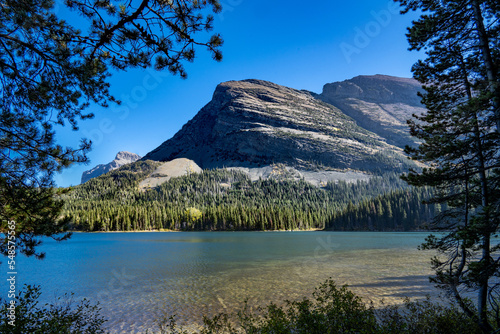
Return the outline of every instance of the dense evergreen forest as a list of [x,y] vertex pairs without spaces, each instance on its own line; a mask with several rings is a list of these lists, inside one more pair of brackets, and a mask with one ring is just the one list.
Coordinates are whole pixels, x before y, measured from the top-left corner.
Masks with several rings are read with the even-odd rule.
[[93,231],[170,230],[287,230],[310,229],[359,230],[415,230],[435,215],[436,207],[420,204],[430,193],[428,188],[409,188],[395,173],[372,177],[370,181],[328,183],[320,189],[302,180],[291,180],[285,176],[252,182],[246,174],[238,171],[222,169],[210,170],[171,179],[158,187],[147,190],[139,190],[138,183],[154,171],[158,163],[150,161],[141,161],[126,166],[75,187],[65,197],[65,207],[64,214],[72,217],[73,225],[76,230]]

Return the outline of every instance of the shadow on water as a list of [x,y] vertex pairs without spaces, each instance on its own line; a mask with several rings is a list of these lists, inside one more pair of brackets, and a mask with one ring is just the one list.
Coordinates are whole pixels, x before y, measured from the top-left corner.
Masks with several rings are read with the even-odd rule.
[[421,286],[425,282],[429,281],[429,275],[411,275],[409,276],[399,276],[385,277],[382,279],[378,279],[374,282],[366,283],[362,284],[358,284],[348,285],[351,287],[360,287],[369,288],[390,286],[399,287],[414,287]]
[[[349,285],[348,287],[354,291],[386,291],[382,295],[385,304],[388,300],[392,302],[401,303],[405,298],[418,299],[422,299],[429,296],[434,298],[439,296],[440,291],[432,288],[433,284],[429,280],[429,275],[409,275],[407,276],[391,276],[380,278],[378,278],[371,282]],[[372,298],[368,297],[369,300],[373,301]]]

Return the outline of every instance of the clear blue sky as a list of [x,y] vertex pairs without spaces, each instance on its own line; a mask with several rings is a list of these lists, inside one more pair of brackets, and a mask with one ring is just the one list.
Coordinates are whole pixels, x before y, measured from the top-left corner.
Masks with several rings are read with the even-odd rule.
[[90,110],[96,114],[95,119],[81,122],[78,133],[62,127],[57,130],[59,143],[75,147],[83,136],[94,141],[90,165],[75,165],[56,176],[56,182],[60,187],[79,184],[82,172],[98,164],[110,162],[118,151],[126,150],[143,156],[171,137],[209,101],[217,84],[228,80],[261,79],[298,89],[304,89],[320,93],[324,84],[349,79],[358,75],[384,74],[411,78],[411,67],[421,55],[407,51],[406,30],[415,16],[399,14],[399,10],[392,0],[363,0],[351,1],[301,0],[275,1],[253,0],[222,0],[223,12],[215,16],[214,32],[220,32],[225,42],[222,49],[224,58],[220,63],[213,61],[203,49],[199,51],[194,63],[185,65],[189,75],[186,80],[167,74],[138,70],[116,73],[110,79],[112,93],[124,102],[124,107],[106,109],[92,106]]

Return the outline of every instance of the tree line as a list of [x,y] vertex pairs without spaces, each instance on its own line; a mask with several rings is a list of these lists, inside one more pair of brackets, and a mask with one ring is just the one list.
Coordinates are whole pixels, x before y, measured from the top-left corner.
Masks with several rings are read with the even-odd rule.
[[345,182],[329,182],[321,189],[301,180],[293,180],[286,177],[280,178],[262,179],[252,182],[247,175],[239,171],[223,169],[207,170],[172,179],[153,189],[143,190],[138,189],[139,182],[154,171],[158,163],[150,161],[141,161],[91,180],[75,188],[65,196],[64,214],[71,219],[74,229],[88,231],[182,230],[296,230],[319,229],[354,230],[415,230],[432,217],[435,211],[433,206],[427,207],[421,204],[422,199],[430,195],[430,189],[409,187],[394,172],[372,177],[369,181]]

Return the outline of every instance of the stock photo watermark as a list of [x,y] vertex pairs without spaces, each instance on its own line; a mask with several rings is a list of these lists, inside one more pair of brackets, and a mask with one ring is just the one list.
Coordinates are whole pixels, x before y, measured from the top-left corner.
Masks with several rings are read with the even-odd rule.
[[8,254],[7,269],[7,300],[8,304],[7,309],[7,323],[11,326],[15,326],[16,314],[16,285],[17,275],[16,256],[17,252],[16,245],[16,222],[12,220],[8,221],[7,228],[7,246]]
[[97,300],[104,300],[111,297],[113,295],[123,292],[126,287],[132,285],[137,276],[129,275],[125,272],[125,268],[123,266],[120,273],[114,269],[111,272],[113,276],[108,282],[104,289],[98,292],[97,296]]
[[237,6],[241,5],[244,1],[242,0],[225,0],[220,2],[222,9],[220,13],[218,14],[218,18],[222,21],[224,21],[224,13],[227,12],[233,12]]
[[329,235],[325,237],[321,237],[315,238],[318,244],[315,248],[313,257],[307,258],[301,265],[296,268],[296,273],[301,276],[308,277],[309,273],[315,270],[319,270],[321,265],[321,259],[326,255],[333,253],[335,249],[339,248],[339,244],[333,241],[332,236]]
[[354,29],[355,35],[353,39],[350,43],[342,42],[339,46],[347,63],[351,63],[353,55],[361,53],[363,49],[369,46],[373,39],[380,35],[383,29],[387,27],[391,23],[393,16],[398,14],[400,10],[399,4],[392,1],[388,1],[386,8],[378,11],[373,10],[369,13],[373,19],[361,27],[355,27]]

